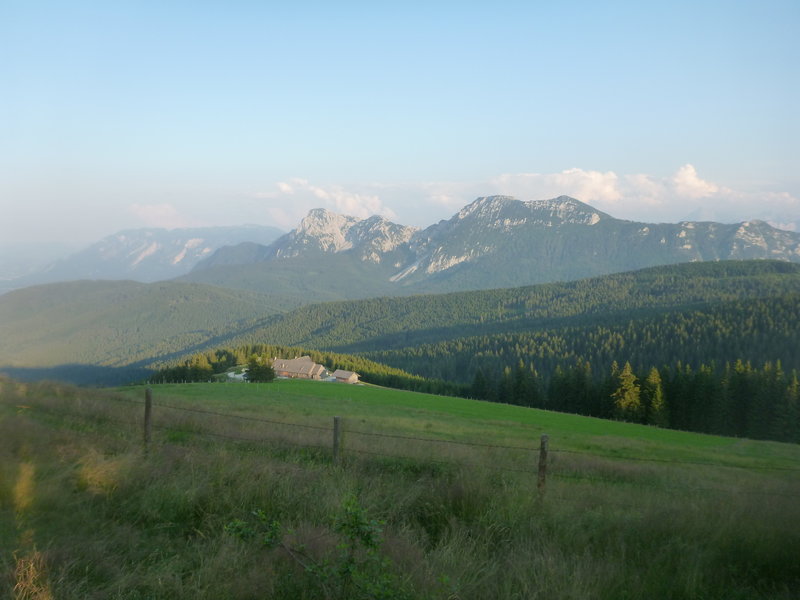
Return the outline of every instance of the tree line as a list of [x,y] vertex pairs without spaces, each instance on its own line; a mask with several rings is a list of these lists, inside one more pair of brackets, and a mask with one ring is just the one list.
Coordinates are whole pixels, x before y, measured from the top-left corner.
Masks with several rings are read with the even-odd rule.
[[163,368],[150,378],[151,383],[207,381],[235,366],[249,364],[252,381],[270,381],[275,375],[270,366],[272,356],[290,357],[306,354],[332,371],[338,368],[357,371],[364,381],[388,387],[470,398],[698,432],[800,443],[800,387],[797,370],[785,371],[779,361],[755,366],[749,361],[738,360],[719,366],[713,363],[693,367],[679,361],[673,365],[635,370],[627,360],[621,367],[615,360],[608,370],[598,371],[587,361],[580,360],[558,365],[550,377],[543,377],[532,362],[521,361],[498,370],[478,369],[469,385],[423,378],[358,357],[294,348],[266,345],[252,345],[197,354],[178,365]]
[[766,362],[757,367],[746,361],[738,360],[724,365],[703,364],[696,368],[678,362],[672,366],[650,367],[636,372],[628,361],[621,368],[615,361],[605,373],[596,373],[589,362],[581,361],[558,367],[546,383],[532,364],[521,361],[514,367],[506,367],[499,372],[477,371],[470,389],[470,395],[475,398],[604,418],[705,433],[800,443],[800,386],[797,369],[787,373],[779,362]]
[[619,363],[630,362],[635,370],[642,371],[654,365],[683,363],[697,369],[702,364],[734,362],[738,359],[755,364],[765,360],[780,361],[788,370],[800,368],[800,294],[787,294],[778,297],[729,302],[692,309],[653,313],[600,316],[583,325],[568,324],[525,331],[460,337],[396,349],[362,352],[370,359],[430,378],[469,383],[479,368],[486,372],[498,372],[507,366],[513,367],[521,360],[527,363],[533,362],[546,384],[559,366],[577,362],[588,362],[601,372],[608,371],[615,360]]
[[409,373],[394,367],[378,363],[363,357],[289,346],[262,344],[252,344],[231,348],[223,348],[194,354],[173,365],[163,365],[147,380],[151,383],[211,382],[225,380],[220,376],[236,366],[256,365],[259,372],[259,380],[270,380],[269,374],[261,375],[263,366],[272,364],[272,359],[277,357],[290,358],[307,355],[315,362],[323,365],[331,372],[340,369],[359,373],[361,381],[381,386],[444,395],[466,395],[469,389],[468,385],[427,378]]

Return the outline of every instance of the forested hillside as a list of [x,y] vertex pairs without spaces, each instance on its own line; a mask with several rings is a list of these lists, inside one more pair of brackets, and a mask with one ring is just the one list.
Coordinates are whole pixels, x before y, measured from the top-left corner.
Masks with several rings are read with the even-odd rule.
[[[800,360],[800,266],[785,263],[757,261],[678,265],[575,282],[493,291],[333,303],[304,307],[228,341],[231,349],[256,340],[355,354],[400,371],[366,362],[360,368],[368,381],[420,390],[420,381],[405,373],[428,379],[427,389],[441,393],[465,394],[471,397],[699,431],[800,442],[800,414],[797,376]],[[182,365],[183,373],[199,362],[213,363],[216,359],[210,354],[189,359]]]
[[532,364],[548,380],[557,367],[578,362],[588,362],[600,373],[608,372],[613,362],[629,362],[638,370],[651,366],[680,363],[694,367],[704,364],[721,364],[739,359],[759,364],[766,360],[781,361],[788,369],[800,368],[800,292],[769,298],[720,302],[689,309],[640,311],[634,314],[607,314],[577,323],[548,324],[524,331],[463,337],[396,349],[365,351],[365,356],[429,377],[464,382],[471,381],[479,368],[486,373],[498,373],[508,366],[514,367],[521,361]]
[[286,306],[279,297],[194,284],[167,282],[146,284],[129,281],[80,281],[30,287],[0,296],[0,367],[48,367],[70,363],[112,366],[147,365],[154,359],[214,343],[214,339],[242,327],[242,321],[284,310]]
[[181,277],[180,281],[202,283],[232,289],[240,289],[271,293],[277,292],[293,300],[295,306],[310,302],[324,302],[352,298],[362,298],[404,292],[391,285],[388,280],[394,271],[390,265],[362,261],[356,254],[328,255],[319,252],[308,256],[300,256],[289,259],[255,263],[251,265],[232,265],[218,264],[202,270],[193,272]]
[[715,263],[695,263],[661,267],[570,282],[494,290],[328,303],[302,307],[278,318],[270,319],[229,340],[232,345],[269,340],[274,343],[329,349],[344,352],[371,352],[419,346],[424,343],[452,342],[461,338],[521,332],[528,333],[566,327],[589,327],[649,318],[674,310],[705,309],[720,303],[779,297],[800,292],[800,265],[774,261],[730,261]]

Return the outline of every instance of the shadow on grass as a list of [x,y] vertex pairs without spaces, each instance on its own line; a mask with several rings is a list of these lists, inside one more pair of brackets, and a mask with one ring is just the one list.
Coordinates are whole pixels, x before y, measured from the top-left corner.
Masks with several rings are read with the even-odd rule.
[[114,367],[80,364],[65,364],[48,367],[22,367],[0,366],[0,373],[18,381],[35,382],[48,380],[87,386],[113,386],[144,381],[152,375],[155,371],[139,367]]

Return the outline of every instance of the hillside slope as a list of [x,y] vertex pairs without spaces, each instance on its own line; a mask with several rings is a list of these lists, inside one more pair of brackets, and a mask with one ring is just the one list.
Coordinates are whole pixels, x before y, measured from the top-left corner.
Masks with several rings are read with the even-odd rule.
[[194,284],[167,282],[148,284],[126,281],[73,282],[30,287],[0,296],[0,367],[37,367],[74,363],[114,366],[129,365],[201,345],[240,326],[239,321],[282,311],[281,300],[250,292],[235,291]]
[[[668,347],[657,336],[683,340],[684,355],[744,358],[766,346],[792,367],[783,338],[797,328],[800,320],[793,317],[800,287],[800,265],[777,261],[734,261],[683,264],[563,283],[484,291],[325,303],[295,308],[283,297],[187,283],[79,282],[33,287],[0,296],[0,367],[40,367],[77,363],[111,366],[143,366],[214,348],[266,343],[366,355],[411,372],[460,381],[469,381],[480,356],[492,351],[506,358],[483,358],[483,364],[511,364],[519,358],[541,357],[542,348],[552,348],[551,361],[574,359],[588,339],[601,340],[595,352],[603,352],[608,338],[617,340],[624,330],[625,352],[611,358],[619,360],[625,355],[657,356],[651,350]],[[703,345],[676,330],[685,319],[711,319]],[[764,312],[774,311],[773,320],[753,320]],[[294,279],[314,286],[314,277]],[[663,322],[656,335],[653,324]],[[540,338],[561,341],[546,344]],[[312,260],[307,268],[320,268]],[[588,335],[602,330],[599,338]],[[540,339],[532,349],[532,339]]]
[[637,313],[701,307],[715,303],[774,297],[800,292],[800,265],[775,261],[726,261],[713,263],[693,263],[661,267],[568,282],[492,290],[434,295],[356,300],[304,306],[252,329],[243,337],[231,338],[240,342],[262,337],[276,343],[316,347],[349,352],[387,349],[470,336],[533,330],[569,322],[573,325],[594,324],[600,319],[608,320],[617,315],[628,317]]

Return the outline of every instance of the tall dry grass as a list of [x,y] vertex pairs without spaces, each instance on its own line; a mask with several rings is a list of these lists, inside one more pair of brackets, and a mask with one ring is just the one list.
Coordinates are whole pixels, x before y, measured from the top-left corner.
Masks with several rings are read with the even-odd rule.
[[699,465],[621,462],[605,457],[554,453],[546,493],[540,496],[536,486],[535,455],[526,452],[412,441],[391,437],[345,434],[347,452],[342,466],[331,463],[328,432],[189,412],[159,410],[153,445],[146,455],[141,448],[141,407],[97,391],[57,386],[20,386],[4,381],[0,390],[0,595],[12,598],[118,599],[171,598],[320,598],[327,594],[319,576],[285,550],[226,534],[225,525],[258,509],[280,524],[286,548],[300,548],[319,565],[335,559],[342,540],[332,525],[348,497],[355,496],[365,515],[384,521],[380,551],[399,598],[618,598],[790,599],[800,587],[800,484],[793,473],[718,469]]

